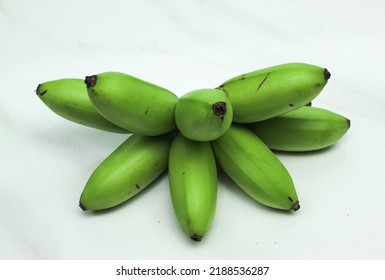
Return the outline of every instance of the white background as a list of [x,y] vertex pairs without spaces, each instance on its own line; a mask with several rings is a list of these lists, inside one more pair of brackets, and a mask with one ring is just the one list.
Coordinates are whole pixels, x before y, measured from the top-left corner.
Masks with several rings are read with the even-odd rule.
[[[385,112],[385,71],[384,1],[250,1],[245,0],[229,1],[176,1],[125,1],[121,0],[99,1],[0,0],[0,165],[0,259],[385,259]],[[100,131],[72,123],[56,115],[41,102],[34,92],[39,83],[66,77],[83,78],[87,75],[113,70],[127,73],[169,89],[179,96],[193,89],[217,86],[225,80],[239,74],[287,62],[304,62],[325,67],[333,74],[328,84],[314,102],[314,106],[330,109],[347,117],[352,121],[351,130],[334,147],[321,152],[301,154],[277,153],[292,175],[301,203],[301,210],[296,213],[285,213],[268,209],[249,198],[221,173],[216,216],[209,233],[201,243],[193,243],[180,229],[172,209],[166,174],[132,200],[114,209],[97,213],[83,212],[78,206],[79,196],[90,174],[127,136]]]

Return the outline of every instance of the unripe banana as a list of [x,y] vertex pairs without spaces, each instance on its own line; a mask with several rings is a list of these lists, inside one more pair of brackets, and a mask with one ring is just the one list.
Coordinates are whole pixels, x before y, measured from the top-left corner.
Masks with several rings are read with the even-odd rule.
[[201,241],[208,231],[213,220],[215,214],[217,194],[217,174],[215,158],[211,146],[209,142],[203,142],[193,141],[185,137],[179,133],[172,143],[170,151],[169,162],[169,174],[170,190],[174,211],[179,222],[184,231],[195,241]]
[[192,140],[199,141],[209,141],[217,139],[221,135],[231,126],[233,114],[232,107],[226,95],[222,90],[214,89],[202,89],[192,91],[180,97],[177,103],[175,113],[175,119],[177,127],[184,136]]
[[297,194],[291,177],[287,170],[281,162],[261,140],[251,131],[246,127],[240,124],[233,124],[228,131],[219,138],[212,142],[214,153],[218,164],[231,179],[244,191],[255,200],[269,207],[286,210],[293,210],[295,211],[299,209],[299,204]]
[[331,75],[327,69],[307,64],[299,63],[289,63],[259,70],[235,77],[223,83],[220,87],[227,95],[233,107],[234,122],[245,123],[255,122],[271,118],[293,110],[306,104],[313,100],[323,89]]
[[81,79],[69,79],[63,79],[55,80],[39,84],[36,90],[36,93],[39,97],[53,112],[66,119],[79,124],[107,131],[121,133],[128,133],[128,131],[114,124],[107,120],[98,113],[89,99],[86,87]]
[[250,124],[248,126],[269,148],[282,151],[293,151],[297,152],[319,150],[330,146],[336,143],[348,130],[350,126],[350,120],[343,116],[322,108],[304,106],[295,110],[267,120]]
[[81,195],[79,205],[84,210],[98,210],[110,208],[126,201],[144,189],[166,170],[168,163],[169,150],[172,138],[168,135],[157,136],[151,137],[133,134],[103,161],[95,170],[90,177],[85,186]]
[[175,107],[178,98],[175,94],[163,88],[123,73],[113,72],[108,72],[86,77],[85,82],[87,86],[89,97],[91,101],[100,114],[113,123],[134,133],[149,136],[154,136],[163,134],[172,131],[175,127]]

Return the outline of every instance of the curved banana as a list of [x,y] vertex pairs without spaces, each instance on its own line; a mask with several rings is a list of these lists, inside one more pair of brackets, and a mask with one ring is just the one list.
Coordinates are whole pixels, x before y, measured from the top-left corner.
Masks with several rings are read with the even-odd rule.
[[199,141],[209,141],[217,139],[221,135],[231,126],[233,114],[232,107],[226,95],[223,91],[216,89],[201,89],[192,91],[180,97],[177,103],[175,111],[175,117],[176,125],[180,132],[186,137],[192,140]]
[[259,70],[235,77],[223,83],[220,87],[227,95],[233,107],[234,118],[234,122],[245,123],[255,122],[271,118],[302,106],[313,100],[321,91],[326,84],[331,75],[327,69],[307,64],[299,63],[289,63]]
[[330,146],[336,143],[348,130],[350,126],[350,120],[343,116],[322,108],[304,106],[295,110],[267,120],[250,124],[248,126],[269,148],[282,151],[295,151],[295,152],[319,150]]
[[179,133],[172,143],[170,151],[169,162],[169,174],[170,190],[174,211],[179,222],[184,231],[195,241],[200,241],[204,237],[212,223],[215,214],[217,194],[217,174],[215,158],[211,146],[209,142],[201,142],[190,140]]
[[87,86],[89,97],[91,101],[100,114],[113,123],[134,133],[149,136],[155,136],[170,132],[175,128],[175,107],[178,99],[175,94],[165,89],[134,77],[127,74],[115,72],[106,72],[100,74],[86,77],[85,82]]
[[53,112],[66,119],[79,124],[107,131],[121,133],[129,133],[128,131],[110,122],[100,115],[96,110],[89,99],[86,87],[82,79],[74,79],[68,78],[66,79],[62,79],[50,81],[39,84],[36,90],[36,93],[39,97]]
[[79,205],[84,210],[98,210],[110,208],[126,201],[144,189],[166,170],[168,163],[169,150],[172,138],[170,135],[166,135],[151,137],[133,134],[113,152],[97,167],[88,180],[81,195]]
[[255,200],[269,207],[286,210],[292,210],[296,211],[300,208],[296,191],[291,177],[287,170],[281,162],[261,140],[251,131],[246,127],[240,124],[233,124],[228,131],[215,141],[211,142],[217,162],[227,175],[244,191]]

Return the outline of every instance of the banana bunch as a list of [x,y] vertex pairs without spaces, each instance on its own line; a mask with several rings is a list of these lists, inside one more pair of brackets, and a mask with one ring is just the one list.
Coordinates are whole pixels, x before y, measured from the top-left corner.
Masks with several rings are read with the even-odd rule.
[[326,109],[312,106],[312,102],[326,85],[331,75],[327,69],[303,63],[289,63],[259,70],[237,76],[226,81],[218,87],[193,90],[179,97],[169,90],[124,73],[108,72],[87,76],[84,80],[73,78],[60,79],[39,84],[35,93],[53,112],[75,123],[110,132],[130,134],[124,142],[99,164],[89,178],[80,194],[79,205],[82,210],[96,211],[111,208],[124,203],[152,184],[160,175],[168,170],[170,195],[176,218],[184,232],[194,241],[201,241],[210,229],[215,215],[218,183],[217,168],[221,168],[241,190],[257,202],[268,207],[287,211],[300,209],[299,200],[293,179],[274,151],[302,152],[324,149],[333,145],[344,136],[350,127],[350,119]]

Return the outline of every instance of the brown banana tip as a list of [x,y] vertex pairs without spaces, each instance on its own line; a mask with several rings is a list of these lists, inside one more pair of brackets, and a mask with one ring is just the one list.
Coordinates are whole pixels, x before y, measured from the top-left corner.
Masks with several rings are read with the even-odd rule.
[[325,80],[329,80],[331,76],[331,74],[325,67],[324,72],[324,76]]
[[83,205],[81,204],[83,203],[79,202],[79,206],[83,211],[87,211],[87,208]]
[[191,237],[192,240],[198,242],[200,242],[202,240],[203,236],[198,234],[194,233]]
[[298,201],[293,204],[291,209],[295,211],[298,211],[300,208],[299,201]]
[[39,84],[36,89],[35,92],[38,96],[39,94],[39,89],[41,85],[42,84]]
[[351,126],[351,120],[347,118],[346,118],[348,126],[348,130]]
[[35,92],[38,96],[43,96],[47,91],[48,90],[41,91],[41,84],[39,84],[36,89]]
[[217,116],[223,118],[225,115],[227,111],[226,103],[224,102],[216,102],[218,103],[214,103],[212,106],[213,113]]
[[84,82],[86,84],[87,88],[94,87],[96,85],[97,79],[97,75],[93,75],[91,76],[86,76]]

